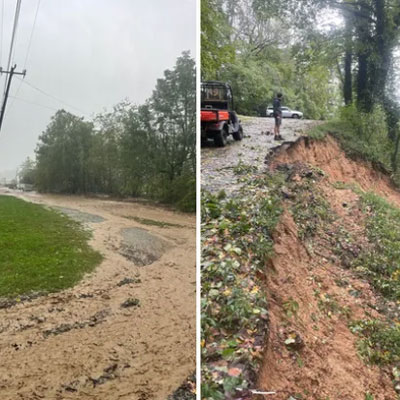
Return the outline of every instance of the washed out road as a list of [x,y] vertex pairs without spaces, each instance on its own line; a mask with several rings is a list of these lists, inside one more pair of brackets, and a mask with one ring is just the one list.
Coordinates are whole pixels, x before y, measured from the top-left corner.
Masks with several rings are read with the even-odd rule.
[[[104,255],[102,263],[76,286],[70,289],[10,305],[0,301],[0,398],[4,400],[71,399],[112,400],[116,399],[139,400],[165,400],[195,369],[195,217],[144,204],[69,196],[56,196],[12,192],[2,189],[0,194],[8,194],[58,209],[81,221],[85,227],[93,231],[92,247]],[[136,218],[144,218],[175,225],[171,226],[145,225]]]
[[[244,140],[236,142],[230,135],[228,145],[223,148],[215,147],[211,140],[207,146],[202,148],[201,155],[201,184],[202,190],[207,190],[213,193],[217,193],[222,190],[229,194],[235,191],[240,185],[237,181],[237,176],[234,170],[251,167],[260,171],[265,167],[264,161],[266,156],[272,149],[285,143],[294,141],[307,132],[307,130],[320,122],[311,120],[283,119],[281,133],[284,138],[284,142],[273,141],[274,118],[246,117],[242,118],[242,124],[244,132]],[[265,134],[268,131],[273,133],[270,135]]]

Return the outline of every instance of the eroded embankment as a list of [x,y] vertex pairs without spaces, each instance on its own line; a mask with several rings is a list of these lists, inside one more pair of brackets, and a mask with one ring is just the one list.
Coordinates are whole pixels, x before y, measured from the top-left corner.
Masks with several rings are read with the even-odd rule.
[[348,159],[336,140],[329,135],[323,140],[313,140],[306,137],[301,137],[294,143],[287,148],[277,151],[271,165],[273,169],[279,164],[301,162],[310,164],[323,170],[327,174],[327,179],[330,183],[341,182],[359,185],[364,191],[372,191],[384,197],[398,206],[400,205],[400,192],[395,188],[387,174],[374,168],[371,163],[365,161]]
[[364,207],[362,201],[365,192],[374,192],[396,206],[400,206],[400,195],[385,174],[374,169],[366,162],[349,160],[333,138],[328,137],[323,141],[301,139],[287,149],[277,153],[270,164],[273,171],[284,171],[286,181],[282,190],[285,210],[274,236],[275,255],[269,264],[267,274],[267,290],[270,320],[269,327],[269,339],[264,352],[263,364],[259,374],[258,388],[276,392],[275,399],[316,399],[376,400],[397,399],[391,370],[393,364],[370,365],[360,355],[360,338],[350,329],[355,320],[387,320],[392,317],[385,310],[393,305],[378,292],[367,275],[360,272],[356,262],[374,244],[368,236],[366,221],[372,212],[368,207]]

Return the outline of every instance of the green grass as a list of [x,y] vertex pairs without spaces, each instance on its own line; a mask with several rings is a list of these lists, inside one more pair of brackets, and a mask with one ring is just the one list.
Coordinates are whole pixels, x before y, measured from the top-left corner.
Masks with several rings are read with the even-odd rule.
[[[364,248],[360,254],[353,262],[353,267],[371,282],[372,286],[382,294],[385,299],[399,303],[400,299],[400,209],[393,206],[384,199],[373,193],[361,193],[360,198],[362,208],[366,216],[366,231],[370,246]],[[358,344],[358,350],[363,359],[372,364],[383,365],[392,364],[400,362],[400,326],[398,322],[389,317],[381,320],[367,319],[353,322],[350,326],[352,332],[360,337]]]
[[372,135],[368,136],[358,133],[354,125],[346,121],[336,120],[332,120],[312,128],[306,134],[314,140],[322,140],[329,134],[336,138],[339,142],[343,150],[348,157],[357,160],[362,160],[367,161],[389,173],[392,171],[391,156],[391,144],[386,137],[380,138]]
[[350,326],[350,328],[354,334],[356,334],[362,338],[358,343],[358,350],[361,356],[369,363],[379,365],[385,365],[400,362],[400,327],[396,324],[388,324],[388,323],[376,320],[363,320],[361,321],[354,321]]
[[13,297],[34,292],[55,292],[72,286],[78,282],[86,272],[91,271],[101,261],[102,256],[89,247],[88,242],[91,233],[83,230],[80,224],[55,211],[8,196],[0,196],[0,296]]
[[387,201],[373,193],[366,193],[361,196],[361,202],[363,209],[367,216],[366,223],[367,236],[372,246],[363,250],[359,257],[354,262],[354,267],[358,270],[363,272],[369,279],[374,287],[381,292],[383,296],[391,300],[400,301],[400,210],[387,202]]

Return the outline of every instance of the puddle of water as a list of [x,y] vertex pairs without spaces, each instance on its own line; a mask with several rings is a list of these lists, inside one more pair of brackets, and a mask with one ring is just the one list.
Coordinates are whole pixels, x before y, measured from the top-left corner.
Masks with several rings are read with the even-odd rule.
[[167,249],[168,244],[163,240],[151,234],[144,229],[140,228],[125,228],[121,232],[123,240],[120,252],[121,254],[136,264],[136,265],[143,266],[151,264],[159,259]]
[[79,211],[79,210],[68,208],[54,206],[56,207],[51,207],[67,215],[76,221],[84,223],[98,223],[103,222],[106,220],[102,217],[97,215]]

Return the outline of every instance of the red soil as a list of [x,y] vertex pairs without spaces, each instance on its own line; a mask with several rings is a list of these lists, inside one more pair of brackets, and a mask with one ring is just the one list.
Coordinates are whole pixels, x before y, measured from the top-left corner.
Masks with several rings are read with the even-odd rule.
[[[270,318],[270,330],[268,343],[265,350],[263,364],[259,375],[258,388],[268,391],[276,391],[277,395],[269,397],[279,400],[287,400],[290,395],[301,394],[305,400],[364,400],[366,393],[372,394],[375,400],[395,400],[396,396],[389,371],[365,364],[360,358],[357,351],[357,338],[348,328],[349,318],[345,315],[350,313],[351,319],[370,318],[379,318],[379,314],[368,305],[377,303],[377,296],[367,282],[355,276],[353,271],[344,269],[333,252],[332,246],[322,233],[313,238],[312,249],[299,239],[296,225],[291,215],[286,210],[277,228],[274,239],[276,254],[269,266],[267,284]],[[358,197],[350,190],[333,189],[332,182],[358,183],[364,190],[374,191],[396,204],[400,205],[400,195],[391,184],[389,178],[382,173],[374,170],[366,163],[353,161],[347,158],[334,139],[328,137],[324,142],[317,142],[300,140],[285,152],[279,153],[273,161],[272,168],[281,163],[305,162],[321,168],[328,176],[317,184],[329,201],[332,208],[341,218],[332,224],[332,231],[338,223],[347,230],[366,242],[362,220],[363,216],[359,208]],[[305,346],[290,352],[284,342],[293,331],[300,336]],[[332,312],[330,316],[321,306],[321,300],[326,299],[326,295],[330,295],[342,312]],[[296,300],[299,306],[296,316],[288,316],[284,305]],[[360,294],[358,298],[350,293],[355,290]]]

